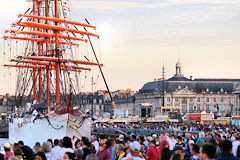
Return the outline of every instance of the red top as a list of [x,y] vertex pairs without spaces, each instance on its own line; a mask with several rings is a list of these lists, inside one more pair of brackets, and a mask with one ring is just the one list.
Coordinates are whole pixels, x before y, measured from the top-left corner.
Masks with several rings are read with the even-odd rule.
[[161,158],[161,153],[164,147],[165,149],[166,146],[170,146],[169,145],[166,139],[165,139],[161,141],[160,140],[159,147],[160,152],[160,156]]
[[98,160],[110,160],[111,158],[111,152],[109,150],[105,149],[106,150],[101,151],[97,154]]
[[6,153],[4,159],[5,160],[7,160],[13,156],[13,153],[10,151]]
[[160,158],[160,154],[161,156],[160,151],[156,146],[153,146],[149,148],[146,154],[149,158],[148,160],[159,160]]

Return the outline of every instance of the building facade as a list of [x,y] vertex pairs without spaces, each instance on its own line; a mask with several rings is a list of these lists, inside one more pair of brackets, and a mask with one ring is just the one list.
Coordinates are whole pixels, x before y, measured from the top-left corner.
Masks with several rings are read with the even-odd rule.
[[213,112],[216,116],[225,116],[235,114],[237,114],[236,110],[240,109],[236,104],[236,96],[233,94],[236,83],[240,82],[240,79],[197,79],[187,78],[181,73],[182,66],[179,60],[176,65],[176,74],[172,77],[166,80],[164,79],[146,83],[139,91],[135,96],[136,101],[135,102],[136,108],[138,109],[137,114],[143,117],[151,117],[159,115],[161,111],[162,106],[168,106],[166,110],[163,110],[163,114],[166,114],[170,111],[171,105],[173,108],[179,105],[181,109],[175,109],[176,112],[181,112],[183,116],[189,113],[200,113],[204,111],[207,113]]

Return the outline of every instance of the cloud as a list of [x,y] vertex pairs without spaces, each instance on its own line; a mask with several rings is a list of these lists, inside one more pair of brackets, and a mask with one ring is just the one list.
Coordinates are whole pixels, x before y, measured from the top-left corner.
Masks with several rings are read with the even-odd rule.
[[240,2],[236,0],[171,0],[172,3],[181,4],[207,4],[211,5],[222,4],[240,4]]
[[72,4],[71,4],[73,8],[91,8],[106,9],[110,9],[125,8],[129,8],[144,7],[144,5],[140,3],[134,2],[117,2],[101,1],[72,1]]

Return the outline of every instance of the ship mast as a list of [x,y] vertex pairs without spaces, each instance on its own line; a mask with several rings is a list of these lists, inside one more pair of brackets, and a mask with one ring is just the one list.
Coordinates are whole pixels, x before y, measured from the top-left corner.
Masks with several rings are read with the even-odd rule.
[[[77,47],[80,45],[72,42],[83,42],[88,43],[87,39],[81,38],[85,35],[99,38],[99,35],[81,30],[72,29],[72,25],[91,28],[95,30],[97,28],[91,25],[70,20],[67,16],[63,14],[64,18],[60,17],[60,1],[56,0],[52,1],[46,0],[32,0],[32,13],[28,14],[25,13],[17,15],[22,18],[12,25],[12,29],[5,31],[4,39],[13,39],[19,41],[29,41],[26,45],[30,46],[31,51],[29,52],[26,46],[26,51],[24,55],[20,56],[16,56],[16,59],[11,59],[11,62],[16,62],[16,65],[9,64],[3,65],[7,67],[24,68],[24,70],[32,70],[32,75],[28,76],[32,79],[32,89],[30,85],[25,85],[30,87],[29,91],[32,96],[33,93],[33,99],[34,103],[42,103],[43,99],[46,100],[46,107],[48,111],[51,111],[51,104],[50,99],[51,95],[50,88],[55,89],[56,100],[55,98],[56,105],[55,109],[59,109],[62,104],[60,100],[61,98],[60,93],[62,85],[59,81],[67,74],[69,79],[64,82],[71,84],[67,87],[69,88],[73,87],[71,73],[74,72],[81,72],[81,70],[85,70],[90,71],[90,68],[83,67],[79,65],[103,66],[102,64],[86,61],[77,60],[72,57],[72,46]],[[50,75],[51,71],[55,72],[55,84],[51,84],[51,79]],[[70,37],[69,33],[73,33],[74,37]],[[46,91],[46,98],[44,95],[43,91]],[[51,9],[53,13],[48,11]],[[82,37],[77,37],[77,34]],[[23,21],[24,18],[28,20]],[[65,84],[65,89],[67,88]],[[45,9],[41,8],[45,7]],[[69,11],[68,6],[67,9]],[[63,75],[59,74],[63,73]]]
[[[56,108],[58,109],[60,105],[60,76],[59,67],[60,63],[59,62],[55,62],[56,74]],[[55,57],[59,58],[59,32],[57,29],[55,32]],[[55,17],[58,18],[59,18],[58,7],[58,0],[55,0]],[[58,24],[58,22],[55,22],[56,27]]]

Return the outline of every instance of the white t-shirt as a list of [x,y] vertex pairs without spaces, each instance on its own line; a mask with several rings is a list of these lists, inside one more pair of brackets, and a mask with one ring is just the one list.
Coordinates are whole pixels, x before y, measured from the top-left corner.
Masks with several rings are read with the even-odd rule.
[[60,146],[54,146],[51,150],[52,155],[55,160],[60,159],[62,159],[60,157],[60,153],[62,149]]
[[235,157],[237,154],[237,149],[240,144],[240,142],[238,141],[234,141],[232,144],[232,152]]
[[168,137],[166,137],[166,139],[169,145],[169,149],[170,151],[173,150],[172,140]]
[[98,141],[95,141],[91,143],[94,145],[96,151],[96,155],[99,151],[99,145]]
[[62,147],[59,154],[60,154],[60,159],[62,160],[64,156],[65,153],[68,152],[74,153],[74,150],[72,148],[68,148]]

